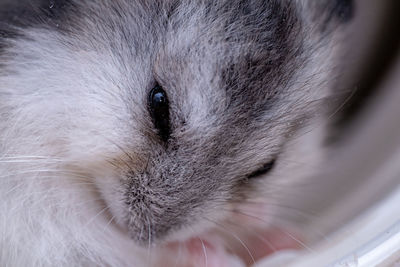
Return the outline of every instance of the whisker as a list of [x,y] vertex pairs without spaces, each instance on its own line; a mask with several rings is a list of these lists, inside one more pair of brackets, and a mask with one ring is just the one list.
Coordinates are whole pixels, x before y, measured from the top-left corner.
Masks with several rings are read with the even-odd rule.
[[54,175],[59,174],[68,175],[72,175],[76,177],[80,176],[83,177],[88,178],[88,176],[83,175],[73,171],[62,170],[56,169],[31,169],[33,170],[28,170],[20,172],[10,173],[9,173],[6,175],[0,176],[0,178],[2,178],[12,176],[17,176],[26,174],[37,173],[35,174],[44,173],[54,173]]
[[[277,250],[272,244],[271,242],[258,234],[255,230],[248,228],[246,228],[246,231],[250,231],[253,236],[254,236],[260,240],[265,244],[274,252],[278,251]],[[243,228],[243,225],[239,225],[239,224],[233,222],[232,220],[228,219],[226,221],[234,226],[235,226],[241,229]],[[247,216],[245,215],[247,214],[242,214],[240,211],[236,210],[226,210],[235,213],[236,213]]]
[[198,238],[201,242],[204,255],[205,261],[205,266],[208,267],[208,258],[206,249],[205,245],[203,241],[199,236]]
[[[142,224],[141,227],[139,236],[139,240],[141,240],[143,234],[144,228],[144,227]],[[136,219],[136,218],[135,217],[135,219]]]
[[[199,239],[202,245],[203,253],[205,262],[205,266],[208,267],[208,259],[206,247],[203,240],[199,237],[196,238]],[[189,227],[191,230],[194,236],[196,235],[196,233],[192,227],[190,225]]]
[[[125,155],[126,155],[131,162],[135,162],[135,161],[131,155],[121,146],[111,139],[104,135],[100,134],[103,138],[115,146]],[[127,168],[128,170],[133,171],[132,168],[132,166],[122,158],[120,158],[120,159]]]
[[291,238],[293,240],[302,246],[310,252],[315,254],[316,252],[315,250],[308,246],[303,242],[288,232],[281,229],[278,230],[282,232]]
[[206,220],[215,224],[219,228],[223,231],[229,234],[233,237],[244,247],[251,259],[254,265],[256,263],[255,259],[247,245],[235,234],[228,231],[220,224],[216,222],[205,217],[202,217]]
[[109,221],[107,223],[103,229],[102,232],[105,233],[105,232],[109,226],[113,221],[116,217],[114,214]]
[[150,239],[152,238],[151,231],[151,223],[149,219],[150,218],[147,218],[148,226],[148,243],[147,254],[147,258],[148,266],[152,266],[151,263],[152,263],[151,252],[152,252],[151,245],[152,240]]
[[88,221],[84,226],[84,227],[88,227],[95,219],[111,207],[108,205],[100,211],[94,216],[89,220]]
[[17,156],[13,155],[15,156],[1,156],[0,159],[21,159],[25,158],[36,159],[48,159],[52,157],[42,156],[31,156],[27,155]]
[[23,184],[21,183],[19,184],[18,184],[15,186],[11,188],[11,189],[6,192],[5,191],[5,195],[7,195],[11,193],[17,189],[23,186]]
[[[288,232],[283,230],[279,228],[279,232],[280,231],[296,242],[309,251],[313,253],[315,253],[315,250],[308,246],[303,242],[298,239]],[[265,222],[266,224],[269,222],[267,222],[263,219],[256,216],[250,215],[243,212],[240,213],[243,215],[248,216],[255,219],[262,221],[260,222]]]
[[[3,163],[36,163],[38,162],[34,162],[31,160],[15,159],[8,159],[6,160],[0,160],[0,164]],[[54,160],[51,162],[47,160],[46,159],[45,163],[57,163],[62,161],[58,161]]]
[[56,170],[37,170],[33,169],[35,170],[29,170],[21,172],[13,173],[9,173],[6,175],[4,175],[0,176],[0,178],[4,178],[5,177],[21,175],[26,174],[35,173],[48,172],[52,172]]
[[[90,202],[100,201],[104,199],[99,198],[97,199],[86,201],[79,202],[73,207],[77,207],[82,206]],[[46,210],[50,210],[54,208],[58,208],[61,207],[60,203],[52,203],[51,205],[47,205],[46,208]],[[78,212],[77,214],[81,214],[83,215],[87,213],[87,209],[84,210],[80,213]],[[15,210],[18,208],[15,208],[10,210],[10,214],[13,214],[14,212],[18,212]],[[37,210],[43,210],[43,207],[41,206],[37,206]],[[18,210],[19,213],[22,210]],[[35,207],[35,205],[31,205],[34,207]],[[32,207],[31,208],[32,210]]]
[[[279,204],[277,203],[266,202],[265,204],[279,208],[281,210],[283,209],[290,210],[290,214],[296,213],[296,216],[300,216],[305,219],[309,220],[311,218],[310,217],[314,219],[319,219],[320,217],[316,212],[301,210],[297,209],[297,208]],[[254,212],[260,215],[269,215],[268,210],[261,210],[261,211],[257,209]],[[315,231],[320,237],[326,240],[326,236],[323,234],[319,232]],[[247,206],[245,207],[246,211],[244,212],[252,211],[251,206]],[[255,205],[263,204],[263,202],[255,202]],[[243,211],[242,214],[244,215],[251,216],[255,217],[251,214],[243,214]],[[270,215],[274,215],[275,217],[280,214],[273,213]],[[244,207],[240,209],[243,210]],[[257,219],[261,219],[259,218],[254,218]],[[252,204],[251,201],[250,204]]]
[[351,92],[341,104],[329,115],[324,119],[324,121],[317,125],[307,130],[296,136],[297,141],[296,139],[291,145],[293,146],[298,144],[298,142],[301,142],[301,137],[302,137],[315,130],[325,125],[324,123],[329,123],[334,116],[340,112],[351,99],[355,94],[357,90],[355,89],[351,91]]

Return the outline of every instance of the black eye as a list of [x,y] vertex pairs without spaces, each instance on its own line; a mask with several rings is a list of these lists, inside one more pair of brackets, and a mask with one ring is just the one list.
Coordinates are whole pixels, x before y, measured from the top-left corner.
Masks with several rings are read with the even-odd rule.
[[154,125],[157,130],[159,135],[163,141],[167,141],[169,137],[170,133],[169,116],[169,102],[166,93],[160,85],[156,84],[152,89],[149,94],[148,103],[150,114],[153,120]]
[[273,168],[275,163],[275,159],[265,164],[259,169],[249,175],[248,178],[250,179],[258,177],[267,173]]

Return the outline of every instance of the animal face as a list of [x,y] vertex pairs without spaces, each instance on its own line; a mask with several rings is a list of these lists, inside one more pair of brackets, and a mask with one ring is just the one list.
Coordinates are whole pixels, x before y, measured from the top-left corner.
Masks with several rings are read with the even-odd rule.
[[[8,13],[2,26],[0,84],[0,111],[4,118],[0,124],[3,154],[31,154],[60,159],[54,167],[63,173],[56,177],[69,184],[74,178],[64,173],[79,173],[102,201],[113,220],[139,244],[169,240],[176,233],[195,227],[205,227],[227,215],[223,210],[268,189],[265,184],[286,143],[317,108],[316,104],[326,97],[331,66],[333,26],[340,21],[335,12],[342,14],[347,4],[341,3],[319,17],[314,14],[324,9],[308,2],[284,1],[227,1],[107,1],[97,2],[53,1],[43,6],[39,0],[35,13],[24,19],[17,19]],[[25,9],[10,2],[3,5],[17,13]]]

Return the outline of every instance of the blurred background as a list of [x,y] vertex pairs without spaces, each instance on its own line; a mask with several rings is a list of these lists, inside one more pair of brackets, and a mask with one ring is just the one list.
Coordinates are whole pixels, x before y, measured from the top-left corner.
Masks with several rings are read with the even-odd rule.
[[310,216],[293,213],[292,220],[301,225],[302,232],[307,233],[306,248],[303,252],[282,252],[256,266],[400,266],[400,41],[400,1],[382,0],[360,0],[355,2],[355,10],[354,19],[342,41],[345,47],[339,67],[345,72],[338,79],[336,89],[347,93],[332,104],[331,136],[327,142],[334,147],[320,172],[307,183],[307,187],[292,196],[291,203],[297,196],[307,200],[292,208],[313,214]]

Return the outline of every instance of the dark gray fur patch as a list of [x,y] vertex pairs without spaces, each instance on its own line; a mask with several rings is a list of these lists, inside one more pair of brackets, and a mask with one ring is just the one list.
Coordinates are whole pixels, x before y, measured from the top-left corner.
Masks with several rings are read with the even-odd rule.
[[[248,117],[255,118],[264,113],[277,93],[275,90],[278,86],[289,79],[288,75],[283,74],[288,62],[293,59],[298,54],[301,47],[296,45],[299,27],[296,13],[294,8],[288,2],[271,0],[273,1],[240,1],[238,6],[241,7],[233,10],[230,15],[232,19],[228,21],[229,25],[234,25],[237,29],[235,35],[228,37],[238,44],[243,43],[248,47],[237,57],[232,59],[228,67],[221,72],[222,82],[221,87],[227,91],[227,94],[231,100],[229,108],[238,108],[249,111]],[[297,64],[292,60],[293,65]],[[233,117],[228,119],[232,121]]]
[[326,11],[332,15],[330,16],[334,16],[340,19],[341,21],[346,22],[350,20],[354,15],[354,0],[338,0],[334,1],[330,1],[328,6]]
[[7,45],[7,40],[20,36],[20,29],[24,28],[43,27],[56,29],[61,31],[67,29],[68,14],[71,10],[73,6],[71,0],[20,0],[16,1],[8,0],[4,0],[0,2],[0,53]]
[[68,12],[72,5],[72,1],[68,0],[22,0],[18,1],[7,1],[0,3],[0,21],[4,24],[12,25],[22,27],[32,27],[41,25],[58,27],[57,24],[61,23],[62,19],[67,19]]
[[321,24],[323,30],[330,29],[329,24],[337,22],[342,23],[346,23],[350,21],[354,16],[355,8],[354,0],[336,0],[332,1],[328,0],[326,1],[320,1],[316,3],[318,7],[316,10],[317,12],[315,16],[318,19],[322,17],[323,21]]

